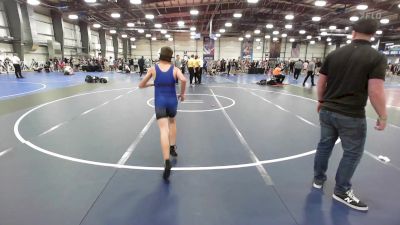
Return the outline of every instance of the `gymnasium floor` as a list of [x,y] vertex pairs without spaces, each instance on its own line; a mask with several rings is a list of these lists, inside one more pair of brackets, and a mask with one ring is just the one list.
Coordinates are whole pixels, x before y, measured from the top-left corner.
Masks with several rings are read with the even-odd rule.
[[[171,224],[192,225],[399,225],[400,155],[399,149],[400,121],[400,82],[396,77],[387,81],[389,124],[384,132],[375,131],[373,127],[376,115],[368,105],[368,136],[364,156],[353,179],[354,192],[370,206],[367,213],[357,212],[331,200],[335,173],[341,154],[341,147],[339,141],[332,156],[326,185],[322,191],[311,189],[314,150],[319,138],[319,127],[315,100],[316,88],[301,85],[303,76],[298,83],[289,77],[287,86],[279,87],[259,86],[254,83],[264,77],[260,75],[248,75],[213,77],[204,77],[204,85],[187,88],[187,101],[181,104],[177,119],[178,129],[178,158],[168,184],[162,180],[162,163],[158,128],[154,117],[152,105],[153,89],[137,90],[138,76],[115,73],[97,74],[111,78],[108,84],[84,84],[84,73],[66,77],[56,73],[24,73],[25,79],[16,80],[14,75],[0,75],[0,225],[167,225]],[[386,163],[378,160],[379,155],[390,157],[391,161]]]

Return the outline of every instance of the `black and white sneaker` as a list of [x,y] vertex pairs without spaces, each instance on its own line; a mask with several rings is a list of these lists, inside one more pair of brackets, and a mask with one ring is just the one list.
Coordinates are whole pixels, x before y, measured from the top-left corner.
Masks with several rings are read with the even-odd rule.
[[323,187],[324,181],[319,180],[315,180],[315,178],[313,182],[313,187],[317,189],[321,189]]
[[368,206],[357,198],[353,193],[353,190],[349,190],[344,194],[341,195],[337,194],[333,194],[333,199],[334,199],[354,209],[362,211],[366,211],[368,210]]

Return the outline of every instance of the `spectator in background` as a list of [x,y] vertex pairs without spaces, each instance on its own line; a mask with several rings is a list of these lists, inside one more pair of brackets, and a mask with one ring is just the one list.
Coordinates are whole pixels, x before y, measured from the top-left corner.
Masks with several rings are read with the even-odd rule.
[[307,75],[304,80],[303,82],[303,86],[305,86],[305,84],[308,78],[311,77],[311,82],[312,86],[315,86],[314,82],[315,66],[314,60],[312,60],[308,63],[307,70]]
[[22,75],[21,71],[21,67],[20,63],[21,63],[20,59],[15,53],[12,59],[12,62],[14,67],[16,78],[25,78]]
[[138,61],[139,68],[140,72],[140,78],[144,72],[144,68],[145,64],[144,56],[142,56]]
[[281,64],[276,64],[276,65],[273,71],[273,76],[274,76],[276,81],[278,84],[282,84],[285,78],[285,75],[282,75],[282,71]]

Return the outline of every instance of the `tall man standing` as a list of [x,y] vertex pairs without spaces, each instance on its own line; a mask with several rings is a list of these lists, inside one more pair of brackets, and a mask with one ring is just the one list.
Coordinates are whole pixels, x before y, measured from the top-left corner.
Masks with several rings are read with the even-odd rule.
[[144,68],[145,62],[143,55],[138,61],[138,63],[140,71],[140,78],[144,72]]
[[336,182],[333,199],[355,209],[364,211],[368,210],[368,206],[356,197],[352,189],[351,179],[363,154],[367,131],[365,108],[368,97],[378,116],[375,129],[380,131],[385,129],[387,117],[384,89],[384,82],[387,59],[381,54],[371,47],[370,39],[375,33],[378,27],[377,21],[370,19],[361,19],[353,26],[352,43],[334,51],[328,55],[320,71],[320,75],[317,87],[318,91],[318,106],[321,128],[321,135],[314,161],[314,178],[313,187],[321,189],[326,178],[326,172],[330,155],[337,139],[341,139],[343,151],[343,155],[336,173]]
[[16,78],[25,78],[22,76],[21,69],[21,64],[20,66],[21,62],[20,59],[15,53],[12,59],[12,62],[14,67]]
[[315,64],[314,60],[312,60],[308,63],[307,68],[307,76],[305,78],[303,82],[303,86],[305,86],[305,84],[310,76],[311,78],[311,82],[312,86],[315,86],[314,82],[315,68]]

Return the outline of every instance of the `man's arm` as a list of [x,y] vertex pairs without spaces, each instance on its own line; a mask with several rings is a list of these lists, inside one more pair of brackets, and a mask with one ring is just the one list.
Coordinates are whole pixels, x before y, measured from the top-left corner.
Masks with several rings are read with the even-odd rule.
[[386,126],[387,115],[386,106],[386,101],[384,89],[384,80],[380,79],[369,79],[368,84],[368,93],[370,101],[372,105],[379,117],[376,124],[375,129],[380,130],[384,130]]
[[178,80],[179,79],[181,83],[180,86],[180,93],[179,97],[181,101],[184,101],[185,97],[186,81],[186,80],[185,76],[184,76],[179,68],[175,68],[176,72],[176,76]]
[[139,88],[146,88],[152,86],[154,86],[154,84],[147,84],[150,79],[152,78],[154,69],[152,68],[150,68],[145,76],[139,84]]
[[321,109],[323,101],[323,97],[326,89],[327,81],[327,76],[321,73],[319,75],[319,79],[317,85],[317,90],[318,102],[317,111],[319,112]]

